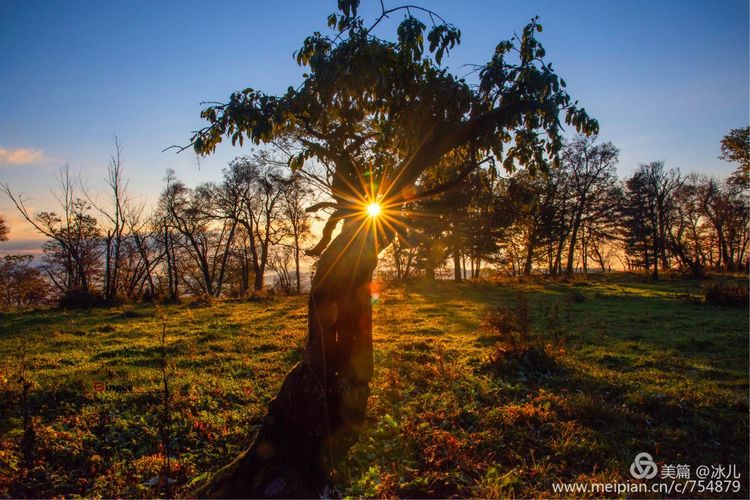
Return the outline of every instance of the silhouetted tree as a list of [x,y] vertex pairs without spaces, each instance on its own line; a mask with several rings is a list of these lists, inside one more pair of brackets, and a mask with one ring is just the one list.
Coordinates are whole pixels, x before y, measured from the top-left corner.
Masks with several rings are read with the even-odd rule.
[[625,184],[624,202],[622,206],[623,222],[622,229],[628,255],[640,255],[641,266],[647,270],[652,269],[651,273],[654,278],[659,278],[659,269],[669,269],[668,232],[675,215],[676,201],[675,197],[685,180],[676,169],[666,170],[663,162],[653,162],[640,166]]
[[512,225],[504,238],[512,273],[522,273],[530,276],[535,262],[546,260],[550,274],[556,273],[560,262],[554,258],[561,255],[568,229],[569,211],[565,209],[568,204],[566,177],[561,166],[542,176],[532,176],[526,171],[521,171],[509,178],[505,184],[502,196],[504,207],[502,211],[510,216]]
[[[251,156],[240,157],[231,162],[224,172],[224,180],[217,196],[218,204],[223,217],[234,222],[245,230],[238,235],[247,239],[243,243],[250,252],[245,257],[250,259],[250,265],[244,264],[244,272],[254,272],[253,288],[257,291],[263,289],[266,270],[272,246],[281,242],[286,234],[282,211],[282,202],[288,182],[281,174],[276,162],[264,151]],[[302,229],[300,215],[297,214],[296,224]],[[248,282],[247,278],[243,278],[243,282]]]
[[15,307],[19,308],[32,306],[38,307],[46,304],[49,298],[49,285],[40,271],[32,265],[34,255],[5,255],[0,263],[0,305],[8,308]]
[[[46,270],[49,277],[63,294],[80,293],[85,295],[90,294],[93,282],[100,270],[100,243],[101,233],[96,219],[90,213],[92,207],[89,202],[79,196],[75,180],[70,171],[70,167],[67,163],[59,168],[58,189],[54,196],[58,203],[60,212],[40,212],[33,214],[27,209],[22,195],[15,195],[7,184],[2,185],[3,192],[10,198],[24,219],[28,222],[40,233],[50,239],[44,245]],[[91,300],[85,299],[86,305],[90,305]]]
[[291,243],[291,252],[294,262],[295,288],[297,294],[301,293],[301,262],[302,246],[309,235],[311,227],[311,216],[306,209],[313,197],[313,191],[306,183],[301,175],[293,174],[285,185],[280,185],[281,193],[280,207],[281,211],[280,217],[287,228],[285,232]]
[[[594,222],[611,209],[606,202],[617,181],[616,172],[616,165],[620,151],[610,142],[595,145],[596,137],[579,136],[566,146],[562,155],[563,164],[569,174],[567,178],[570,183],[573,206],[571,214],[566,271],[569,276],[574,271],[576,247],[579,236],[579,230],[593,227]],[[587,246],[583,245],[584,255]],[[585,256],[583,263],[585,268]]]
[[723,183],[713,179],[707,179],[698,189],[698,195],[703,214],[709,222],[714,232],[717,258],[714,263],[715,268],[726,271],[737,271],[740,265],[744,266],[745,257],[749,238],[748,221],[748,196],[746,190],[738,183],[728,181]]
[[685,182],[675,194],[675,214],[668,228],[667,241],[668,248],[678,261],[680,268],[687,269],[692,275],[699,277],[704,274],[707,266],[710,241],[708,231],[705,223],[700,199],[701,183],[705,182],[696,175],[692,175],[687,177]]
[[115,151],[107,167],[107,175],[105,182],[109,191],[109,199],[105,202],[99,202],[93,199],[88,190],[84,186],[83,193],[88,201],[101,215],[107,223],[106,232],[103,239],[104,246],[103,295],[106,302],[111,304],[117,300],[120,285],[119,280],[121,266],[123,257],[123,247],[125,240],[126,221],[124,208],[128,202],[127,183],[123,177],[122,160],[122,147],[117,137],[114,137]]
[[125,293],[126,297],[132,300],[138,297],[154,299],[159,293],[158,284],[159,268],[164,264],[166,253],[164,248],[159,245],[159,222],[155,213],[147,213],[144,204],[136,205],[130,200],[125,206],[125,219],[129,236],[128,243],[132,248],[128,255],[134,261],[136,252],[139,259],[127,266]]
[[[327,482],[326,470],[344,456],[364,421],[373,370],[370,285],[378,254],[392,239],[402,203],[450,190],[489,156],[501,159],[507,170],[519,165],[542,171],[561,148],[560,113],[564,111],[566,122],[579,131],[596,132],[598,124],[575,106],[564,89],[565,84],[544,60],[545,51],[534,36],[542,28],[535,19],[514,39],[499,43],[490,61],[480,68],[478,87],[473,87],[440,67],[444,55],[460,40],[460,31],[433,13],[428,16],[440,22],[429,29],[416,15],[425,9],[404,6],[386,10],[369,27],[357,14],[358,0],[340,0],[340,13],[329,16],[329,24],[337,32],[329,37],[318,33],[307,38],[296,55],[298,63],[308,68],[302,84],[277,97],[248,88],[232,95],[228,103],[209,107],[201,114],[210,124],[192,137],[192,145],[199,154],[211,154],[224,136],[241,145],[246,139],[258,143],[289,136],[300,150],[289,162],[293,170],[304,169],[311,159],[325,167],[333,214],[324,227],[322,239],[309,253],[320,256],[310,292],[308,339],[304,359],[287,375],[252,445],[238,460],[214,476],[211,484],[198,495],[237,496],[319,496]],[[426,191],[418,184],[423,173],[451,153],[463,157],[454,179]],[[396,12],[406,13],[394,41],[381,40],[373,30],[383,18]],[[384,213],[369,218],[366,206],[379,201]],[[333,239],[334,228],[343,221],[341,232]]]
[[231,246],[236,228],[236,220],[222,220],[215,224],[213,192],[216,186],[208,184],[199,185],[196,189],[192,190],[168,174],[167,186],[160,199],[166,214],[165,223],[176,231],[181,237],[178,242],[171,234],[171,243],[174,261],[178,263],[175,252],[182,250],[187,258],[179,262],[181,270],[177,276],[195,293],[218,297],[221,293]]
[[730,182],[738,185],[746,189],[750,187],[750,126],[742,128],[733,129],[721,140],[721,153],[719,158],[731,162],[738,163],[739,167],[730,178]]

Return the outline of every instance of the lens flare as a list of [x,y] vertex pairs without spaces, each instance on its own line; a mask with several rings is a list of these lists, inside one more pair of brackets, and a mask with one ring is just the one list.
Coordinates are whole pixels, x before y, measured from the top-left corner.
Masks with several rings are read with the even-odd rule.
[[370,217],[376,217],[381,213],[381,209],[380,204],[373,202],[374,203],[370,203],[367,207],[367,212]]

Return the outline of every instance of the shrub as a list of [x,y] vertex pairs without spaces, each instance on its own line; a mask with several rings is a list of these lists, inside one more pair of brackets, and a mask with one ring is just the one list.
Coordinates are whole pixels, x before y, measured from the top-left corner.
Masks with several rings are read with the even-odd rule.
[[579,304],[577,303],[582,303],[586,301],[586,295],[580,291],[575,289],[571,289],[567,295],[569,302]]
[[571,318],[571,302],[567,300],[563,301],[557,301],[549,305],[545,306],[544,310],[545,326],[548,333],[557,344],[564,343],[566,329],[565,324],[570,322]]
[[251,302],[270,302],[274,301],[284,295],[278,289],[271,287],[267,287],[256,291],[252,291],[247,300]]
[[486,329],[497,333],[501,343],[506,344],[511,348],[522,347],[528,342],[528,336],[531,325],[531,319],[528,305],[528,301],[525,295],[519,294],[516,299],[516,303],[515,307],[500,305],[489,310],[482,326]]
[[544,376],[562,371],[558,364],[551,346],[544,348],[541,346],[526,346],[521,348],[507,349],[499,345],[494,351],[489,354],[488,359],[487,367],[491,373],[500,376],[513,376],[518,375],[527,376],[531,375]]
[[[527,297],[523,294],[517,294],[515,307],[503,306],[497,306],[489,311],[482,327],[498,334],[498,343],[488,357],[487,369],[492,373],[501,376],[512,376],[520,374],[545,376],[560,370],[553,354],[554,348],[550,345],[546,345],[538,338],[532,338],[531,333],[532,320]],[[559,311],[556,307],[552,315],[559,321]],[[556,339],[560,343],[561,332],[555,334]]]
[[89,309],[101,305],[103,302],[101,295],[95,292],[83,290],[73,290],[65,293],[61,296],[58,302],[58,307],[62,309]]
[[203,295],[198,295],[193,297],[191,301],[188,303],[188,307],[192,309],[198,309],[202,308],[211,307],[214,303],[214,298],[206,294],[201,294]]
[[747,307],[750,298],[747,284],[731,283],[725,280],[721,280],[707,285],[704,289],[704,298],[706,303],[719,306]]

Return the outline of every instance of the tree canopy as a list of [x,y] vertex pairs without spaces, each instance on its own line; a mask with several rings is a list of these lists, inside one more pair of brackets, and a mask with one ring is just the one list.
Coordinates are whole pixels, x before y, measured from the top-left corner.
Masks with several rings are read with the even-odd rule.
[[[294,57],[306,71],[302,85],[276,97],[251,88],[233,93],[226,103],[210,105],[201,114],[210,124],[195,132],[190,143],[198,154],[208,155],[227,137],[234,144],[286,141],[296,147],[289,150],[289,166],[296,171],[313,164],[318,168],[317,179],[334,201],[320,205],[335,209],[313,254],[323,251],[338,220],[360,214],[369,200],[377,200],[385,207],[395,207],[426,194],[418,191],[420,175],[428,169],[446,161],[455,172],[455,179],[430,189],[431,194],[452,187],[485,160],[500,161],[507,171],[523,165],[532,171],[548,169],[562,147],[560,115],[564,113],[565,123],[582,133],[597,133],[599,124],[567,94],[565,83],[545,60],[545,50],[536,37],[543,27],[535,17],[520,34],[499,43],[487,63],[476,66],[478,84],[471,84],[441,66],[445,56],[460,43],[461,31],[430,10],[409,6],[383,9],[380,16],[369,24],[357,14],[358,0],[339,0],[339,12],[328,16],[329,35],[317,32],[306,38]],[[392,41],[376,37],[372,30],[384,19],[399,12],[405,14]]]
[[748,127],[733,129],[721,139],[721,154],[719,158],[731,162],[738,163],[739,167],[732,176],[733,182],[747,186],[750,185],[750,125]]

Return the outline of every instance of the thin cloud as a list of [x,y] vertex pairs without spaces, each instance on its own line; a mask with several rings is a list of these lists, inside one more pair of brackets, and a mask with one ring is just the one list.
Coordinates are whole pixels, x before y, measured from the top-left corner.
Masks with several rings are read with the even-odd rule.
[[30,164],[40,162],[44,157],[43,151],[35,149],[19,148],[12,149],[0,148],[0,164],[15,165]]

